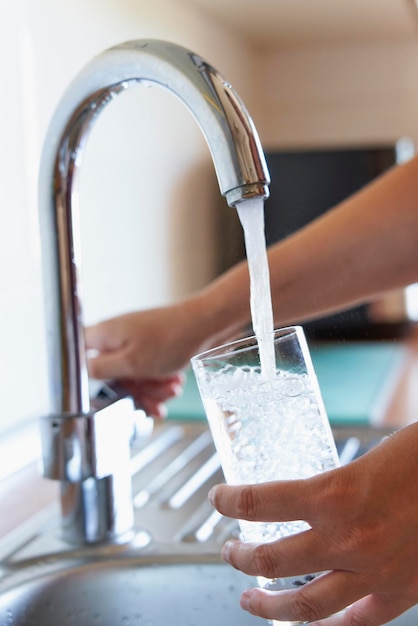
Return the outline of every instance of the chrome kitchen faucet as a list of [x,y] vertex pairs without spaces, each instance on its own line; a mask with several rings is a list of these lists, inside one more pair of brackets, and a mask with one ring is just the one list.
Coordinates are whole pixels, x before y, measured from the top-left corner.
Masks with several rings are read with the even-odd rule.
[[130,446],[134,430],[135,410],[133,399],[110,389],[108,393],[91,401],[84,341],[79,280],[80,263],[77,184],[84,148],[93,124],[102,110],[116,96],[137,83],[155,83],[169,90],[181,99],[196,119],[209,145],[221,192],[231,207],[250,197],[268,197],[269,175],[258,136],[248,112],[236,93],[217,71],[196,54],[174,44],[156,40],[139,40],[121,44],[106,50],[87,65],[69,86],[55,112],[46,137],[41,163],[39,201],[44,276],[49,378],[49,414],[41,419],[44,476],[61,481],[61,503],[64,539],[74,543],[121,542],[132,536],[133,524],[130,460]]

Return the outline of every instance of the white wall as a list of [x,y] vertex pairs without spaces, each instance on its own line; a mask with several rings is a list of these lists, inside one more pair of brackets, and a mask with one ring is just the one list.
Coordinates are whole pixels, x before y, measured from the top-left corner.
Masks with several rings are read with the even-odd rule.
[[261,53],[259,59],[259,91],[265,95],[258,129],[265,147],[319,146],[393,142],[403,136],[411,137],[418,147],[418,42],[395,41],[358,42],[324,46],[290,46]]
[[[40,256],[36,205],[38,165],[43,138],[51,115],[66,85],[91,57],[107,47],[125,40],[141,38],[159,38],[173,41],[195,50],[216,66],[234,85],[244,99],[250,95],[251,61],[245,46],[219,25],[210,25],[208,19],[170,0],[14,0],[0,3],[0,56],[3,91],[0,101],[0,135],[3,141],[0,156],[0,294],[0,395],[2,399],[0,429],[41,413],[46,407],[45,367]],[[163,91],[138,89],[136,93],[127,93],[107,109],[93,131],[82,172],[81,197],[85,321],[90,321],[126,310],[164,303],[210,280],[213,272],[214,252],[210,207],[213,190],[213,174],[208,151],[200,132],[184,107]]]

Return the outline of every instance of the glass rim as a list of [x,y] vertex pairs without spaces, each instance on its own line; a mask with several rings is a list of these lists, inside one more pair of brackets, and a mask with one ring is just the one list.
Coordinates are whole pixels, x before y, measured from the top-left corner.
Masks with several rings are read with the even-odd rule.
[[[201,361],[208,360],[212,358],[218,358],[221,356],[227,357],[231,354],[236,354],[239,350],[235,349],[242,343],[242,349],[246,349],[252,347],[257,347],[258,339],[256,335],[250,335],[209,349],[193,356],[190,360],[192,364]],[[269,333],[267,333],[263,336],[272,336],[276,339],[287,338],[293,335],[296,336],[304,332],[302,326],[298,325],[284,327],[278,328]]]

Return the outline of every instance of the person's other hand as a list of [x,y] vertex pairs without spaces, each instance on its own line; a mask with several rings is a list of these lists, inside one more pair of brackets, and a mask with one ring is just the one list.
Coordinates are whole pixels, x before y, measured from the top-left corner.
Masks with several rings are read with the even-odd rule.
[[187,305],[183,306],[175,306],[131,313],[112,318],[85,329],[86,347],[89,353],[88,366],[90,376],[100,380],[118,380],[134,398],[136,403],[150,416],[161,418],[166,415],[166,401],[180,394],[184,383],[184,374],[180,371],[187,364],[195,348],[192,325],[187,309]]
[[[208,497],[220,513],[233,518],[273,522],[277,521],[306,520],[312,528],[268,544],[248,544],[237,541],[226,542],[223,551],[223,558],[234,567],[250,575],[271,578],[326,572],[300,588],[277,592],[256,588],[243,592],[240,606],[251,613],[267,619],[294,620],[322,626],[380,626],[395,618],[418,602],[418,426],[414,424],[385,439],[375,448],[359,459],[343,467],[303,480],[273,482],[259,485],[234,486],[218,485],[212,489]],[[347,606],[345,614],[333,615]]]
[[125,314],[104,321],[85,329],[86,349],[96,353],[88,359],[89,372],[92,377],[98,379],[122,379],[139,380],[160,379],[175,374],[186,366],[199,343],[192,323],[193,321],[186,306],[175,305],[168,307],[164,307]]
[[167,410],[166,402],[181,395],[185,379],[184,374],[180,372],[169,376],[158,379],[141,379],[137,380],[121,379],[121,383],[125,389],[134,399],[137,408],[142,408],[147,415],[159,419],[166,418]]

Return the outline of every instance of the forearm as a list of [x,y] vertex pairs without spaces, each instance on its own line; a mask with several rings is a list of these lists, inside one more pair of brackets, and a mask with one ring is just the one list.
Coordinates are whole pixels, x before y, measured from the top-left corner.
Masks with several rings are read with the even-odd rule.
[[[274,245],[269,250],[269,258],[272,298],[276,325],[299,322],[364,301],[372,299],[382,292],[418,281],[418,158],[405,165],[396,168],[343,203],[285,240]],[[250,323],[248,267],[244,261],[219,278],[198,295],[200,309],[205,311],[206,321],[205,333],[211,342],[237,334]]]
[[280,324],[304,320],[357,303],[370,300],[386,291],[405,286],[418,280],[418,158],[403,166],[396,168],[296,234],[271,249],[270,260],[273,303],[276,319]]

